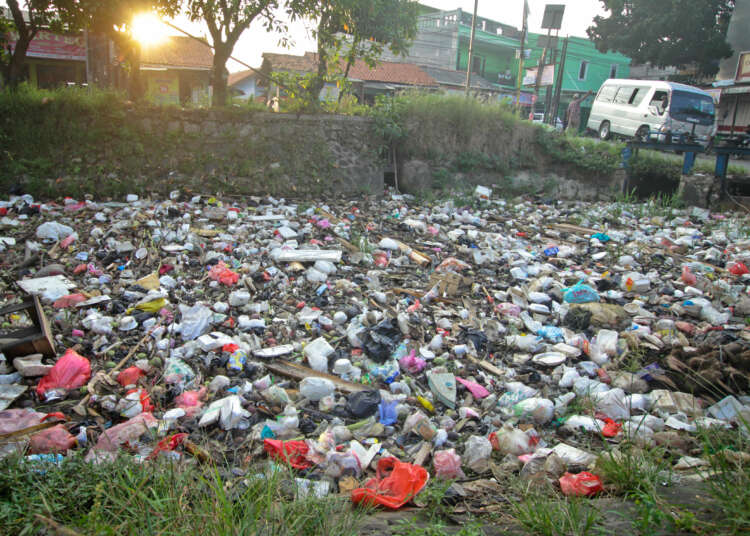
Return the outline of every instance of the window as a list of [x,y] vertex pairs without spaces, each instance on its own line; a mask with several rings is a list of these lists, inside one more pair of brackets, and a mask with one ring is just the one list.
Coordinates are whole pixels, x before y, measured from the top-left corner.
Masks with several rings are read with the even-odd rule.
[[645,87],[637,87],[633,92],[628,102],[628,104],[635,106],[639,106],[645,97],[649,90],[649,88]]
[[628,104],[631,97],[633,93],[633,87],[621,87],[617,93],[614,99],[614,104]]
[[578,78],[580,80],[584,80],[586,79],[589,62],[585,61],[581,61]]
[[618,86],[604,86],[600,91],[596,99],[601,102],[605,102],[609,103],[613,102],[614,97],[617,92]]
[[472,58],[472,73],[479,74],[477,75],[484,76],[484,59],[480,56],[474,55]]
[[618,65],[614,64],[612,66],[611,64],[609,78],[617,78],[617,66]]

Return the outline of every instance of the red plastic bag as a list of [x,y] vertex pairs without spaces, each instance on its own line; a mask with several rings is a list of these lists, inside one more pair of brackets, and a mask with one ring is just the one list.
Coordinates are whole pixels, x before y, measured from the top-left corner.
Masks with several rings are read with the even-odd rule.
[[301,441],[286,441],[270,439],[264,439],[264,448],[269,455],[276,460],[289,463],[293,468],[300,469],[307,469],[314,465],[306,458],[309,448],[305,442]]
[[451,479],[462,478],[465,476],[461,468],[461,457],[455,452],[455,448],[446,450],[436,451],[433,456],[433,460],[436,478],[441,479]]
[[730,273],[738,276],[750,273],[750,271],[744,263],[740,262],[734,262],[729,268]]
[[81,387],[90,379],[91,373],[90,361],[69,348],[65,353],[56,363],[46,376],[41,379],[36,390],[38,397],[43,398],[46,392],[53,389],[75,389]]
[[228,268],[224,262],[221,261],[211,268],[209,272],[209,277],[227,286],[231,286],[237,283],[239,275]]
[[157,446],[149,455],[146,459],[152,459],[156,458],[159,452],[166,451],[174,451],[178,446],[182,444],[184,440],[188,437],[188,433],[176,433],[171,436],[164,439],[158,442]]
[[559,481],[563,494],[570,496],[592,496],[605,490],[599,477],[589,472],[583,472],[576,474],[566,473],[559,479]]
[[124,387],[129,385],[133,385],[137,383],[138,379],[146,375],[140,368],[134,366],[126,368],[118,374],[117,378],[117,382]]
[[379,459],[377,467],[377,476],[367,481],[363,488],[352,489],[352,501],[356,504],[379,505],[394,509],[398,509],[416,496],[423,488],[429,479],[429,473],[421,466],[400,462],[396,457],[388,457]]
[[61,309],[71,307],[86,300],[87,299],[84,295],[79,293],[76,293],[63,296],[59,298],[53,303],[53,307],[57,309]]
[[29,450],[31,454],[64,453],[69,449],[76,445],[76,439],[61,423],[55,426],[32,435],[30,439]]
[[681,277],[682,281],[687,285],[695,285],[697,281],[696,277],[690,270],[689,266],[683,265]]
[[609,418],[604,418],[605,425],[602,430],[602,436],[610,438],[617,436],[620,432],[623,424],[619,424]]

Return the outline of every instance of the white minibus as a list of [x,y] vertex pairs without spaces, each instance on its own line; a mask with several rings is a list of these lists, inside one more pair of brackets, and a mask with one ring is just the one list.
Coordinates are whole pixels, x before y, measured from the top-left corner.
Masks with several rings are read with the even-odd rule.
[[613,135],[636,138],[642,141],[678,142],[683,143],[696,142],[706,146],[715,133],[715,118],[714,101],[710,94],[698,88],[678,83],[661,81],[621,79],[608,79],[603,84],[596,95],[586,127],[598,133],[599,137],[604,140],[608,139]]

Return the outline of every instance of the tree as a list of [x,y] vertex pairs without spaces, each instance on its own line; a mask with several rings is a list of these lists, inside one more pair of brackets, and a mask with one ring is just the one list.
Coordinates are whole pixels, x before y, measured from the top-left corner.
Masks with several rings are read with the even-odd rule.
[[341,78],[346,78],[352,65],[359,58],[365,61],[370,67],[374,67],[386,46],[395,54],[406,54],[416,33],[416,24],[418,12],[418,4],[411,0],[333,0],[313,1],[300,0],[290,2],[291,15],[305,15],[319,19],[316,34],[318,53],[318,65],[317,76],[309,86],[310,98],[313,102],[317,101],[319,93],[332,72],[341,71]]
[[204,21],[207,25],[211,38],[214,51],[212,74],[212,83],[213,89],[212,106],[224,106],[227,102],[227,75],[226,64],[240,36],[256,19],[262,20],[267,31],[280,30],[284,28],[284,24],[276,18],[274,12],[279,6],[278,0],[187,0],[187,6],[190,17],[193,21]]
[[27,52],[31,42],[40,30],[47,29],[58,32],[75,30],[80,25],[80,21],[77,17],[78,9],[74,0],[27,0],[20,4],[18,0],[5,0],[13,21],[5,21],[0,27],[6,26],[13,32],[15,39],[15,44],[10,51],[7,47],[4,53],[0,53],[0,69],[4,83],[11,88],[15,88],[21,80]]
[[726,39],[727,28],[734,6],[734,0],[599,0],[610,13],[608,17],[596,16],[592,26],[587,29],[587,33],[600,51],[605,52],[609,50],[617,51],[640,63],[648,62],[661,67],[670,66],[685,67],[689,65],[694,66],[696,76],[711,76],[717,72],[719,60],[731,56],[732,50]]
[[78,16],[91,31],[105,35],[113,41],[123,58],[123,63],[128,72],[128,94],[131,99],[138,100],[146,94],[140,71],[141,45],[133,35],[132,28],[134,19],[138,14],[153,13],[166,17],[175,15],[181,7],[181,0],[80,0],[78,5],[79,11]]

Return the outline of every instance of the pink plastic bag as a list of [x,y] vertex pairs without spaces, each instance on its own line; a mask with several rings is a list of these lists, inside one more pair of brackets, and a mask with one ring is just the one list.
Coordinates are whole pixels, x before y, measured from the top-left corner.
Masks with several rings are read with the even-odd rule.
[[470,391],[472,395],[476,399],[480,399],[489,396],[490,392],[486,388],[479,384],[475,382],[456,377],[456,381],[460,383],[466,387]]
[[182,409],[185,411],[187,417],[192,417],[199,411],[203,404],[201,400],[205,398],[206,392],[206,386],[197,391],[186,391],[175,398],[175,406]]
[[142,413],[124,422],[114,426],[104,431],[100,436],[93,450],[116,452],[123,444],[134,442],[150,429],[158,426],[158,420],[149,413]]
[[435,470],[435,476],[439,479],[451,479],[464,478],[465,476],[461,468],[461,458],[455,451],[455,449],[450,449],[448,450],[436,451],[433,456],[433,462]]
[[84,295],[79,293],[76,293],[63,296],[55,301],[52,306],[56,309],[59,309],[71,307],[86,300],[87,299]]
[[424,359],[417,357],[413,349],[409,354],[403,357],[399,361],[399,365],[405,370],[411,374],[417,374],[423,370],[426,366],[426,362]]
[[7,434],[28,428],[40,424],[45,417],[45,413],[39,413],[29,409],[8,409],[0,412],[0,434]]
[[61,423],[55,426],[39,432],[31,436],[30,441],[29,448],[30,454],[64,453],[76,445],[76,439]]
[[36,390],[37,394],[40,398],[44,399],[46,393],[50,390],[64,389],[68,390],[78,388],[84,385],[90,379],[91,373],[90,361],[73,350],[68,348],[65,353],[56,363],[46,376],[41,379]]

